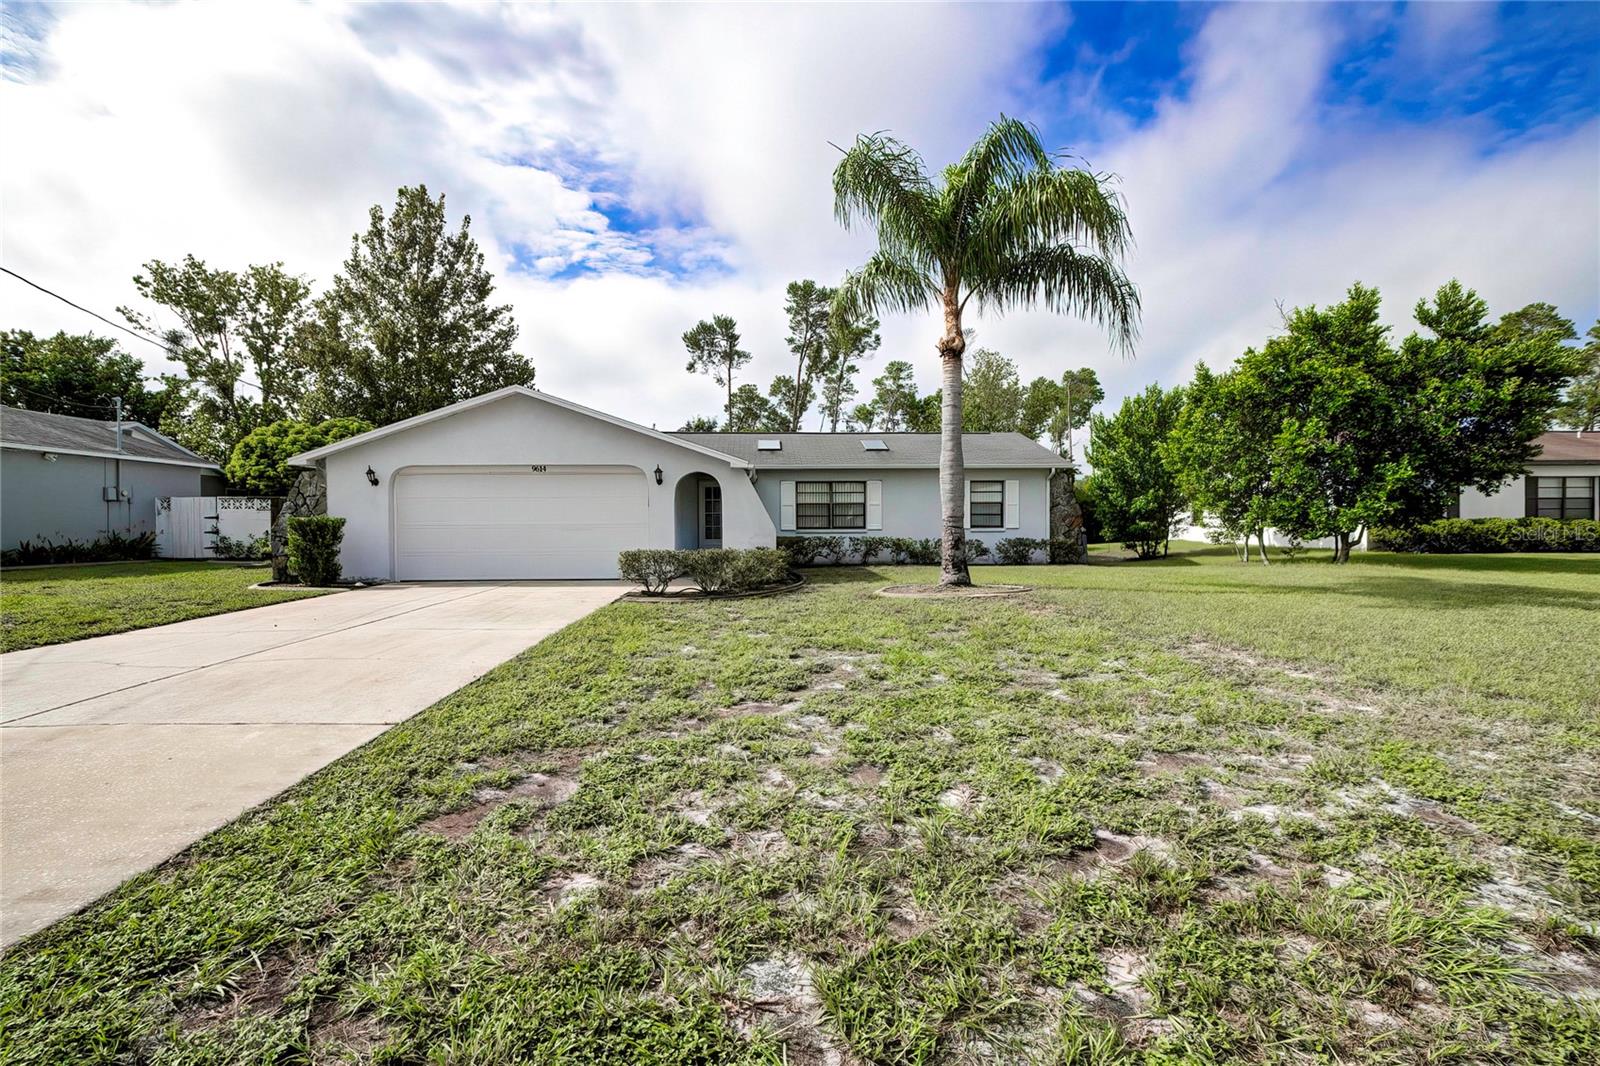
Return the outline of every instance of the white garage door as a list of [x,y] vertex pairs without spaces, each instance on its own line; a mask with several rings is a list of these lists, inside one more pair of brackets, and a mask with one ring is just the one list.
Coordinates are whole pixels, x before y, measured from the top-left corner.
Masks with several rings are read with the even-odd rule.
[[646,545],[646,488],[643,474],[634,468],[573,466],[544,469],[464,467],[402,472],[394,480],[396,554],[396,577],[403,580],[533,579],[616,577],[618,552]]

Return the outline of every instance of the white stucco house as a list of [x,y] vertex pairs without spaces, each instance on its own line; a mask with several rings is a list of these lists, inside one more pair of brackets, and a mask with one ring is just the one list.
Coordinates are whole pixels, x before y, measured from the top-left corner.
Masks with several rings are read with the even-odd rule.
[[[515,385],[303,453],[290,463],[324,472],[328,513],[346,519],[341,563],[346,576],[402,580],[452,580],[616,577],[618,552],[630,548],[769,547],[790,534],[939,537],[937,434],[872,433],[718,434],[662,432],[528,388]],[[965,434],[969,533],[991,544],[1005,537],[1048,537],[1051,476],[1067,462],[1021,434]]]
[[1600,519],[1600,437],[1600,433],[1576,431],[1551,431],[1540,435],[1535,442],[1540,450],[1523,474],[1508,480],[1494,492],[1486,493],[1470,487],[1463,491],[1456,507],[1451,509],[1450,517],[1469,518],[1488,518],[1547,517],[1559,519]]

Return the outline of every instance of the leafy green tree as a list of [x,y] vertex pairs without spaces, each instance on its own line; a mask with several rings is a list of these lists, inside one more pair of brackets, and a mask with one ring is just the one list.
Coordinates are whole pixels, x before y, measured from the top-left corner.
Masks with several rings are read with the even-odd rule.
[[787,431],[798,432],[801,428],[801,422],[815,395],[815,380],[826,358],[833,290],[809,280],[792,282],[787,286],[785,308],[789,329],[786,343],[796,359],[796,372],[778,405],[788,414]]
[[1496,340],[1504,342],[1534,338],[1549,338],[1561,343],[1578,338],[1572,321],[1560,315],[1557,308],[1548,303],[1537,302],[1504,315],[1493,331]]
[[705,416],[697,416],[689,419],[681,428],[680,432],[702,432],[707,433],[719,431],[719,422],[715,417]]
[[1020,429],[1023,413],[1024,390],[1014,362],[991,349],[979,348],[967,361],[964,369],[962,426],[963,432],[1010,432]]
[[1165,444],[1164,461],[1175,473],[1180,491],[1193,507],[1196,521],[1210,520],[1218,537],[1243,544],[1244,557],[1248,560],[1250,537],[1258,539],[1261,563],[1268,563],[1264,529],[1270,524],[1274,497],[1271,452],[1280,421],[1249,369],[1243,367],[1218,376],[1201,362],[1187,391],[1186,403]]
[[1357,283],[1350,288],[1344,301],[1324,310],[1311,307],[1296,309],[1287,319],[1287,334],[1270,339],[1260,350],[1248,350],[1239,362],[1239,369],[1259,384],[1262,400],[1277,421],[1270,457],[1273,475],[1271,525],[1297,539],[1334,538],[1336,563],[1347,560],[1350,546],[1364,529],[1393,516],[1395,488],[1413,473],[1398,437],[1406,430],[1395,385],[1399,377],[1395,354],[1379,317],[1379,294]]
[[830,310],[828,330],[825,338],[824,359],[819,375],[822,381],[821,394],[822,424],[836,432],[858,392],[854,379],[860,371],[860,361],[880,347],[879,320],[869,315],[853,313],[835,299]]
[[242,391],[248,356],[237,334],[245,299],[244,287],[237,272],[211,268],[191,254],[177,265],[151,259],[132,280],[140,296],[171,313],[179,325],[163,329],[150,314],[120,306],[119,311],[134,327],[162,338],[171,359],[182,364],[188,387],[175,392],[184,409],[173,411],[173,437],[202,454],[227,454],[233,443],[258,423],[260,412],[256,403]]
[[908,431],[920,433],[940,433],[942,425],[942,390],[936,391],[919,398],[908,408],[905,427]]
[[964,156],[934,180],[915,151],[885,134],[861,135],[844,154],[833,175],[837,218],[846,226],[865,222],[876,229],[878,249],[861,269],[846,276],[838,297],[844,306],[861,312],[912,311],[938,307],[944,327],[936,346],[942,367],[940,494],[942,518],[941,584],[970,585],[964,545],[964,468],[962,448],[962,358],[967,344],[962,319],[967,309],[999,311],[1036,304],[1089,317],[1107,326],[1121,345],[1131,345],[1138,315],[1138,295],[1120,265],[1131,234],[1120,200],[1105,177],[1066,167],[1042,146],[1036,129],[1002,116]]
[[847,420],[847,432],[869,432],[875,428],[877,420],[877,409],[869,403],[854,405],[849,414]]
[[239,325],[240,335],[260,390],[259,417],[263,420],[280,419],[299,407],[304,395],[308,370],[306,348],[311,339],[311,287],[305,278],[287,273],[281,262],[249,266],[241,278],[242,298]]
[[299,471],[288,465],[288,460],[294,456],[370,430],[375,427],[360,419],[344,417],[329,419],[317,424],[285,419],[254,429],[235,445],[225,469],[230,484],[243,491],[262,496],[281,497],[288,494]]
[[782,432],[786,422],[786,414],[753,384],[745,384],[734,390],[730,398],[731,407],[726,429],[730,432]]
[[447,227],[444,197],[431,198],[425,185],[400,188],[393,210],[386,215],[381,205],[371,208],[367,230],[352,237],[350,253],[328,291],[317,302],[310,354],[312,385],[307,409],[320,414],[344,413],[382,426],[509,385],[533,385],[535,371],[529,360],[513,351],[518,334],[510,306],[494,304],[494,283],[466,216],[454,232]]
[[164,410],[172,397],[169,389],[151,390],[146,385],[141,361],[119,349],[114,340],[89,334],[58,333],[44,338],[25,330],[0,331],[0,404],[30,410],[106,420],[114,418],[114,398],[122,398],[124,418],[159,430]]
[[1414,333],[1404,340],[1398,354],[1397,407],[1404,421],[1400,444],[1412,476],[1397,484],[1393,497],[1397,509],[1390,520],[1408,524],[1438,518],[1468,484],[1487,492],[1524,469],[1537,452],[1534,439],[1549,426],[1569,380],[1582,369],[1579,352],[1562,343],[1574,335],[1570,322],[1559,318],[1548,304],[1535,304],[1504,317],[1498,325],[1489,325],[1487,305],[1472,291],[1453,279],[1437,291],[1432,302],[1418,301],[1413,314],[1432,337]]
[[1094,407],[1104,400],[1104,390],[1093,367],[1084,367],[1063,372],[1059,385],[1059,404],[1046,423],[1045,428],[1054,449],[1070,461],[1074,453],[1073,436],[1075,431],[1087,427]]
[[907,430],[919,403],[911,363],[894,359],[885,365],[883,374],[873,380],[875,390],[871,405],[875,415],[873,428],[883,432],[899,432]]
[[1564,394],[1563,401],[1553,414],[1557,424],[1573,429],[1589,432],[1600,431],[1600,321],[1589,328],[1586,335],[1587,342],[1578,352],[1579,365],[1571,383]]
[[769,384],[768,395],[778,416],[777,424],[772,429],[776,432],[799,432],[794,428],[793,413],[797,410],[803,413],[810,408],[815,390],[812,381],[802,381],[802,387],[797,389],[793,378],[786,375],[779,375]]
[[734,319],[725,315],[717,315],[708,321],[704,319],[682,335],[682,340],[690,356],[685,369],[690,373],[705,373],[715,382],[726,389],[725,415],[731,431],[734,420],[735,405],[733,384],[735,373],[751,361],[751,353],[740,348],[741,337]]
[[1170,537],[1189,508],[1173,466],[1165,459],[1165,445],[1178,422],[1186,400],[1182,387],[1165,390],[1153,383],[1142,393],[1126,398],[1114,416],[1094,415],[1088,458],[1094,469],[1093,481],[1098,520],[1106,537],[1119,541],[1145,559],[1165,554]]

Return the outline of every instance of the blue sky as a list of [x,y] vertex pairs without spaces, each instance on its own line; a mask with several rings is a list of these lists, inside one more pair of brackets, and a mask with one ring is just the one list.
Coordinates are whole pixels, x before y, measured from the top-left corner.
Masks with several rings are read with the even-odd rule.
[[[273,259],[326,284],[372,203],[391,201],[396,186],[424,181],[471,219],[548,390],[664,427],[716,408],[716,387],[684,374],[679,334],[703,316],[734,314],[757,358],[749,379],[761,384],[785,369],[782,286],[800,276],[830,283],[865,256],[870,242],[834,224],[827,183],[837,144],[877,128],[901,135],[936,166],[956,156],[1000,112],[1034,121],[1048,141],[1119,177],[1139,242],[1129,267],[1145,298],[1144,333],[1133,360],[1120,359],[1093,328],[1039,312],[978,321],[979,342],[1016,359],[1026,377],[1092,364],[1115,399],[1152,381],[1181,382],[1198,358],[1220,366],[1276,328],[1279,304],[1328,303],[1355,279],[1381,287],[1392,324],[1409,329],[1409,306],[1453,276],[1479,289],[1496,312],[1548,299],[1585,328],[1600,308],[1600,4],[909,5],[689,7],[288,5],[6,5],[1,111],[6,123],[4,262],[105,311],[134,298],[128,280],[144,260],[194,254],[231,267]],[[911,359],[925,388],[934,385],[933,321],[913,314],[884,321],[884,349],[862,378],[863,391],[887,358]],[[6,287],[7,324],[40,329],[92,327],[74,312]]]

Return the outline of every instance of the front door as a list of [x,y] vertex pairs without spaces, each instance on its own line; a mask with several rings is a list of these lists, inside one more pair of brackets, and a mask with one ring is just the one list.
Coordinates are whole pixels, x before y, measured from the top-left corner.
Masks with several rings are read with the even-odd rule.
[[720,485],[714,482],[706,482],[701,484],[700,531],[700,544],[702,548],[720,548],[722,544],[722,495]]

